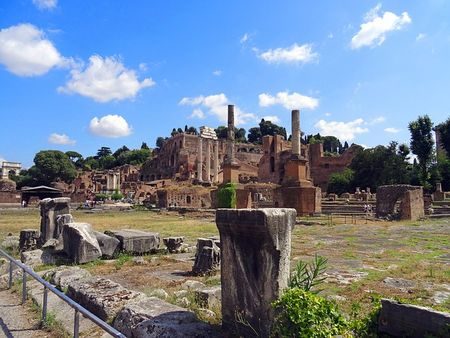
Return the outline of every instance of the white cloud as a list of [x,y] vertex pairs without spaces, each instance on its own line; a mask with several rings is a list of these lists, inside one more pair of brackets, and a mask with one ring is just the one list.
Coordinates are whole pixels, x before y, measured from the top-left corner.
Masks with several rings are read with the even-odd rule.
[[373,125],[377,124],[382,123],[386,120],[385,117],[381,116],[374,118],[365,124],[372,125]]
[[82,71],[79,69],[73,69],[71,72],[71,79],[66,83],[65,87],[59,87],[57,91],[65,93],[76,93],[93,99],[99,102],[106,102],[114,100],[133,99],[141,89],[152,86],[156,83],[150,78],[146,78],[140,82],[137,77],[136,72],[125,67],[120,60],[114,57],[107,57],[103,58],[98,55],[94,55],[89,58],[89,65]]
[[338,138],[342,141],[350,141],[354,139],[357,134],[365,133],[369,131],[368,128],[361,127],[364,125],[364,120],[361,118],[356,119],[356,120],[348,122],[330,121],[320,120],[315,124],[315,128],[319,129],[319,133],[324,136],[334,136]]
[[65,134],[52,133],[49,137],[47,141],[53,144],[66,145],[73,145],[77,142]]
[[392,127],[387,127],[389,128],[385,128],[384,131],[390,133],[397,133],[401,131],[402,130]]
[[222,70],[215,70],[211,73],[215,76],[221,76],[222,74]]
[[195,118],[204,119],[206,117],[204,112],[201,109],[197,108],[195,109],[194,109],[192,113],[189,117],[191,118]]
[[0,166],[1,166],[3,162],[7,162],[7,160],[0,155]]
[[[201,118],[199,111],[201,106],[207,110],[207,114],[215,116],[219,119],[220,122],[227,122],[228,114],[228,107],[229,101],[225,94],[221,93],[215,95],[192,97],[185,97],[180,100],[179,105],[197,106],[191,115],[191,117],[196,117]],[[235,125],[245,124],[251,121],[257,121],[256,115],[242,111],[239,107],[235,105]],[[206,115],[202,111],[203,117]]]
[[55,67],[60,67],[69,65],[71,61],[63,57],[54,46],[51,41],[47,40],[43,31],[31,24],[21,24],[0,30],[0,63],[4,65],[11,72],[20,76],[36,76],[45,74],[51,69]]
[[286,48],[282,48],[270,49],[266,51],[259,53],[258,57],[269,63],[306,63],[314,61],[318,58],[318,54],[312,51],[312,45],[310,44],[299,45],[295,43],[291,46]]
[[329,33],[327,37],[330,39],[333,39],[334,38],[334,34],[333,33]]
[[100,118],[94,117],[90,122],[89,129],[93,134],[106,137],[115,138],[127,136],[132,133],[132,128],[122,116],[118,115],[107,115]]
[[270,115],[272,116],[266,116],[262,117],[265,121],[269,121],[275,124],[279,124],[280,122],[280,121],[279,117],[275,115]]
[[381,4],[379,4],[372,9],[365,15],[364,22],[360,25],[360,29],[358,33],[352,37],[351,44],[351,49],[357,49],[366,46],[370,46],[372,47],[381,45],[385,41],[387,32],[397,30],[401,30],[406,25],[412,22],[411,18],[407,12],[404,12],[399,16],[391,12],[387,11],[380,15]]
[[325,116],[329,117],[329,116],[333,115],[332,114],[328,112],[324,114],[326,115]]
[[416,38],[416,41],[420,41],[426,38],[427,35],[423,33],[419,33]]
[[242,44],[246,43],[250,38],[250,35],[247,33],[246,33],[241,37],[240,42]]
[[41,10],[50,10],[56,8],[58,1],[59,0],[32,0],[34,5],[40,9]]
[[139,70],[144,72],[148,70],[148,65],[145,63],[140,63],[138,67],[139,67]]
[[262,107],[266,107],[278,104],[289,110],[296,109],[315,109],[319,104],[319,100],[315,98],[303,95],[299,93],[294,92],[291,94],[287,91],[283,92],[278,92],[275,96],[265,93],[259,94],[259,105]]

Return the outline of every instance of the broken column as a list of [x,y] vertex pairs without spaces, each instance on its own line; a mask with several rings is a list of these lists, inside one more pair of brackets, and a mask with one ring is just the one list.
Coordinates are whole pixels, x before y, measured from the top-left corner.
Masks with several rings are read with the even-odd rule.
[[226,157],[223,166],[223,183],[237,183],[239,180],[239,174],[237,170],[239,166],[235,158],[234,143],[235,139],[234,126],[234,105],[228,105],[228,117],[227,138]]
[[211,181],[210,176],[211,178],[211,154],[210,150],[211,144],[209,139],[206,139],[206,161],[206,169],[205,167],[206,175],[206,182],[210,182]]
[[203,156],[202,142],[202,138],[203,137],[199,136],[199,146],[197,158],[197,178],[199,182],[202,182],[202,165],[203,161],[202,154]]
[[63,236],[64,250],[69,257],[77,264],[87,263],[96,259],[102,256],[102,252],[101,250],[95,234],[90,224],[86,223],[77,223],[68,223],[64,225],[64,229],[62,233]]
[[69,205],[70,201],[70,198],[64,197],[60,197],[58,198],[47,198],[40,201],[40,205],[41,223],[40,227],[41,235],[40,240],[41,244],[43,244],[50,239],[54,238],[58,238],[60,234],[60,229],[57,225],[56,219],[58,215],[66,214],[70,214],[70,209]]
[[19,243],[19,247],[21,252],[34,250],[38,248],[40,234],[39,230],[33,229],[25,229],[20,231]]
[[212,273],[218,269],[220,264],[220,249],[218,245],[216,240],[209,238],[197,238],[197,250],[194,265],[192,271],[194,275],[207,275]]
[[[222,316],[222,324],[225,329],[232,330],[238,329],[240,334],[251,335],[248,325],[243,325],[244,321],[258,330],[261,337],[269,337],[274,315],[272,304],[280,295],[282,291],[288,284],[291,243],[291,233],[295,224],[296,214],[295,209],[275,208],[269,209],[218,209],[216,215],[216,223],[220,233],[221,253]],[[237,316],[242,317],[242,321],[237,321]]]

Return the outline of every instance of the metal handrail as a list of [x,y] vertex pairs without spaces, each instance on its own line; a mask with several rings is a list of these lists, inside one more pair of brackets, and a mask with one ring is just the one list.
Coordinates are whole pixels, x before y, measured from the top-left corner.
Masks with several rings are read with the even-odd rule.
[[9,273],[9,280],[8,285],[10,289],[12,287],[13,267],[12,263],[21,268],[23,272],[22,279],[23,282],[22,287],[22,304],[25,303],[27,296],[26,282],[27,278],[27,274],[34,278],[37,281],[44,286],[42,313],[42,323],[46,322],[47,310],[48,289],[74,309],[74,337],[79,338],[79,315],[80,313],[108,333],[117,338],[126,338],[126,336],[114,328],[91,312],[67,296],[50,283],[46,281],[27,266],[21,262],[15,259],[3,250],[0,248],[0,254],[7,258],[10,262]]

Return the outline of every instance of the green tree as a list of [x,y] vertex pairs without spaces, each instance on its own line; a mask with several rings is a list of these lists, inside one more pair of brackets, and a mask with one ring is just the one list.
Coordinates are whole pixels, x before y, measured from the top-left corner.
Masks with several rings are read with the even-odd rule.
[[325,152],[336,153],[342,148],[342,145],[339,139],[334,136],[326,136],[322,138],[323,145],[323,149]]
[[108,147],[101,147],[97,152],[97,158],[102,158],[100,157],[108,156],[112,154],[111,149]]
[[143,149],[150,150],[150,149],[147,144],[146,142],[142,142],[141,149]]
[[101,157],[98,161],[99,165],[99,169],[111,169],[115,167],[116,165],[116,159],[114,156],[110,155],[108,155]]
[[374,148],[360,150],[353,159],[350,165],[350,169],[354,171],[354,176],[352,184],[353,188],[357,186],[362,187],[369,187],[374,191],[379,185],[400,184],[405,184],[410,183],[411,178],[410,174],[411,170],[404,147],[402,152],[398,146],[397,142],[392,142],[386,147],[381,145]]
[[191,126],[187,129],[187,133],[190,134],[194,135],[198,135],[198,132],[196,128],[192,126]]
[[216,134],[219,139],[226,139],[227,137],[227,127],[223,126],[220,126],[215,129]]
[[261,131],[259,127],[253,127],[249,129],[248,137],[248,141],[252,143],[261,143],[262,141],[262,136]]
[[62,181],[70,183],[76,176],[76,169],[73,163],[65,153],[55,150],[45,150],[37,153],[34,158],[34,162],[35,164],[33,169],[30,168],[29,172],[35,180],[41,182],[44,184],[49,184],[54,181]]
[[442,123],[436,127],[437,130],[440,134],[440,141],[443,147],[446,151],[447,153],[447,157],[450,157],[450,118],[449,118],[443,123]]
[[86,157],[83,164],[83,169],[88,170],[92,170],[99,169],[100,167],[99,160],[97,159],[93,156],[88,156],[90,157]]
[[116,162],[117,165],[122,165],[127,164],[138,165],[143,163],[148,159],[149,159],[151,155],[151,151],[148,149],[135,149],[125,152],[121,153]]
[[[235,135],[235,140],[238,142],[243,142],[243,143],[247,142],[246,135],[246,130],[243,128],[238,128],[234,127]],[[219,139],[227,139],[228,128],[224,126],[219,126],[219,127],[215,129],[216,134]]]
[[68,151],[65,153],[74,164],[77,169],[82,168],[84,164],[84,160],[82,155],[79,153],[75,151]]
[[433,150],[434,142],[432,136],[432,132],[433,124],[431,120],[427,114],[423,116],[419,116],[417,120],[410,122],[408,126],[411,134],[411,151],[417,156],[419,163],[420,171],[421,169],[422,184],[425,185],[428,178],[428,169],[432,162],[433,156]]
[[353,184],[354,174],[353,170],[346,168],[344,171],[336,173],[331,174],[328,183],[327,192],[331,193],[335,193],[339,195],[346,192],[350,192],[353,188]]
[[161,148],[163,147],[165,140],[164,138],[160,136],[160,138],[159,136],[156,140],[156,147]]
[[117,149],[112,155],[116,158],[117,158],[124,152],[126,152],[130,150],[127,146],[123,145],[123,146]]

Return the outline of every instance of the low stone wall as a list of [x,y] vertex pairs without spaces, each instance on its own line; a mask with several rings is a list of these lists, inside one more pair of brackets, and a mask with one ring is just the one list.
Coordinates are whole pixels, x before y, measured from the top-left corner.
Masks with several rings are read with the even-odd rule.
[[[389,185],[377,187],[377,203],[376,207],[377,217],[385,217],[399,213],[400,215],[400,219],[411,220],[415,220],[424,216],[424,209],[423,188],[419,186],[403,185]],[[395,210],[397,200],[401,202],[400,210]]]
[[396,337],[408,337],[412,338],[427,337],[450,337],[450,314],[436,311],[427,308],[405,304],[401,304],[392,300],[382,299],[382,308],[379,316],[378,329],[379,333],[383,333]]

